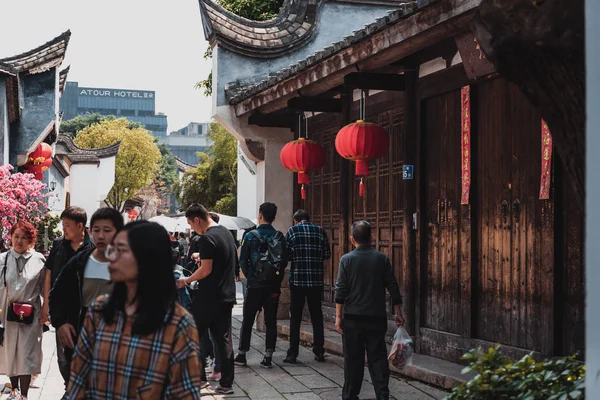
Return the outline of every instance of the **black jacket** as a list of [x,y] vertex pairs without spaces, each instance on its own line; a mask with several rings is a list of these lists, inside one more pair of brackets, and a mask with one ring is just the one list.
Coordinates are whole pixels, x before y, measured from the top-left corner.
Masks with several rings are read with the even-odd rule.
[[86,232],[84,242],[76,252],[71,246],[71,242],[61,237],[54,240],[52,246],[50,253],[44,266],[51,271],[51,282],[54,283],[65,265],[76,255],[94,248],[94,246],[91,242],[89,237]]
[[80,253],[69,261],[64,267],[55,282],[49,297],[49,311],[52,325],[58,330],[63,324],[71,324],[79,332],[84,317],[83,308],[83,295],[82,295],[84,271],[88,260],[95,249],[89,249]]
[[368,246],[360,246],[341,258],[335,292],[335,303],[344,305],[344,315],[365,318],[386,318],[386,288],[389,293],[393,304],[401,304],[402,300],[398,283],[394,275],[391,263],[388,256]]

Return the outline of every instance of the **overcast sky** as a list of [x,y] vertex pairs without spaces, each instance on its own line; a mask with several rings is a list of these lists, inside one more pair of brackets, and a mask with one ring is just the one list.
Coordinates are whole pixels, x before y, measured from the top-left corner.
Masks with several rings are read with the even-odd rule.
[[149,90],[156,90],[156,111],[167,113],[169,132],[180,128],[191,122],[209,122],[211,114],[211,100],[203,96],[201,90],[194,89],[195,83],[209,75],[211,63],[202,57],[208,45],[204,38],[197,0],[108,0],[100,1],[78,0],[0,0],[2,19],[0,27],[0,59],[33,49],[70,29],[72,34],[63,68],[71,64],[68,81],[78,81],[80,86]]

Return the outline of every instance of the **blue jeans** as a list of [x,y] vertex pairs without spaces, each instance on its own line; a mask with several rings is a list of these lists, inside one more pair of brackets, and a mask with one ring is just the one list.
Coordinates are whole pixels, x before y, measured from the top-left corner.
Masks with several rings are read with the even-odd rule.
[[240,280],[242,284],[242,291],[244,299],[245,300],[247,296],[247,278],[241,278]]

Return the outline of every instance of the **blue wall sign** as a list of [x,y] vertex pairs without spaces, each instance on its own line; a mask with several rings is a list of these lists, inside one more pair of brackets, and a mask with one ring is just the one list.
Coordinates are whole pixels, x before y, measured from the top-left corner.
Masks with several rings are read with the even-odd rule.
[[403,180],[410,180],[414,179],[414,166],[412,165],[403,165]]

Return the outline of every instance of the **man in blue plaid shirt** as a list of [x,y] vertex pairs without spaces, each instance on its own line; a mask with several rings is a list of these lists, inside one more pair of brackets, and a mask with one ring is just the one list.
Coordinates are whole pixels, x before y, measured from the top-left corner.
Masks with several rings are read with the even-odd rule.
[[317,361],[324,362],[324,331],[322,307],[322,297],[324,281],[324,271],[323,262],[331,257],[330,247],[326,233],[322,227],[310,222],[309,214],[304,210],[298,210],[294,215],[294,225],[289,229],[286,237],[289,254],[289,258],[292,263],[289,279],[289,284],[291,297],[290,346],[284,362],[293,364],[297,362],[300,340],[300,328],[305,300],[307,301],[313,327],[314,346],[313,351]]

